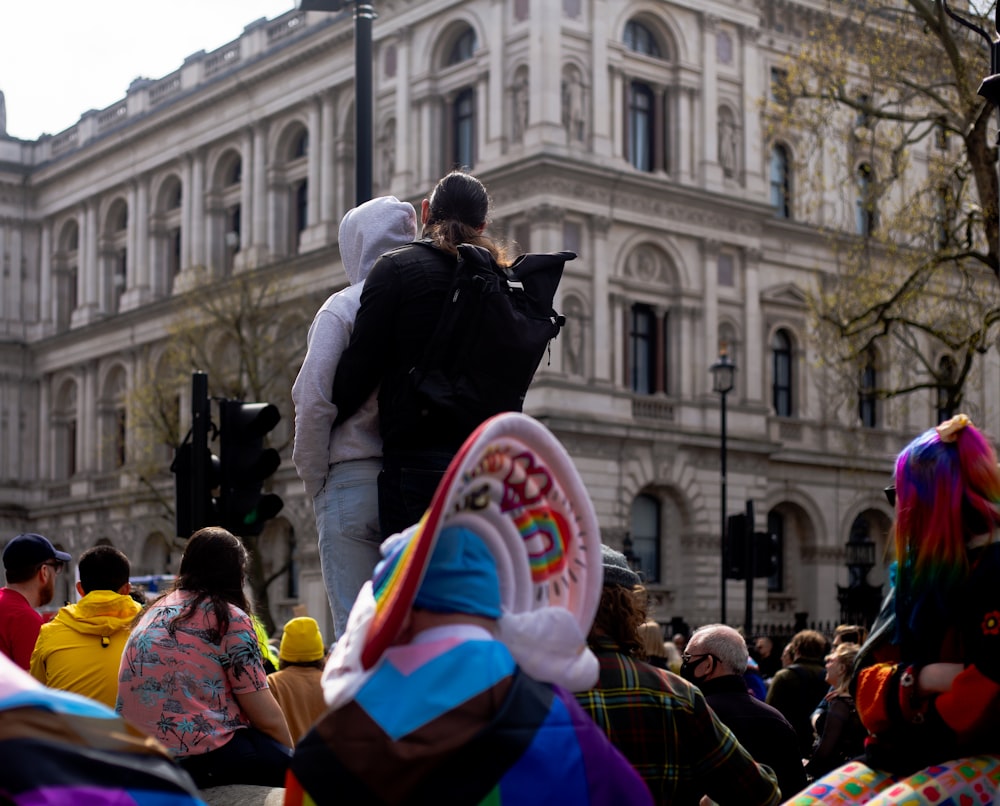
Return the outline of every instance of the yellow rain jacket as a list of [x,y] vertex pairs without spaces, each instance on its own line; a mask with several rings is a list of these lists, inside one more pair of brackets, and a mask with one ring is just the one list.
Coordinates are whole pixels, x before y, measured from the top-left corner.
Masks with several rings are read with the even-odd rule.
[[30,663],[30,674],[49,687],[69,691],[95,699],[114,709],[116,699],[120,659],[134,619],[141,607],[131,596],[107,590],[95,590],[84,596],[79,602],[62,607],[52,621],[42,626]]

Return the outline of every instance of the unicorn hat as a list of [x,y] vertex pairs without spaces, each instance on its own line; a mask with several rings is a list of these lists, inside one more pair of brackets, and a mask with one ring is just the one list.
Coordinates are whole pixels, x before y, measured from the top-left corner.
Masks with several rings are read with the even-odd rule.
[[591,500],[567,452],[546,427],[526,414],[502,413],[482,423],[453,458],[421,522],[384,542],[384,558],[355,601],[344,636],[338,642],[323,674],[325,698],[330,707],[350,700],[396,637],[421,590],[442,532],[452,535],[469,531],[485,545],[496,568],[500,597],[498,635],[527,675],[574,690],[590,689],[597,680],[597,662],[585,642],[599,602],[602,582],[601,543],[598,524]]

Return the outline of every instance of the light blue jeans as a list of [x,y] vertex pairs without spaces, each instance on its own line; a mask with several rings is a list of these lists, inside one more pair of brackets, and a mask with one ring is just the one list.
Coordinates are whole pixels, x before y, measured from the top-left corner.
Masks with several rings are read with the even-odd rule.
[[357,595],[365,581],[369,580],[380,558],[379,547],[381,540],[379,524],[377,479],[382,467],[381,458],[340,462],[331,467],[325,485],[314,498],[313,504],[317,527],[319,554],[324,581],[334,619],[337,640],[344,634],[349,614]]

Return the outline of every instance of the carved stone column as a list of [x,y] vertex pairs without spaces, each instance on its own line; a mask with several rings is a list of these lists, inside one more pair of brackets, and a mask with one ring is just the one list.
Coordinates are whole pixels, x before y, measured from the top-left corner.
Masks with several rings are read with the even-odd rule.
[[597,381],[613,385],[612,373],[614,365],[612,353],[615,348],[613,337],[612,312],[613,304],[609,294],[609,281],[612,270],[610,250],[608,239],[612,221],[608,218],[597,215],[590,218],[593,286],[592,296],[593,302],[593,326],[591,335],[594,358],[594,376]]

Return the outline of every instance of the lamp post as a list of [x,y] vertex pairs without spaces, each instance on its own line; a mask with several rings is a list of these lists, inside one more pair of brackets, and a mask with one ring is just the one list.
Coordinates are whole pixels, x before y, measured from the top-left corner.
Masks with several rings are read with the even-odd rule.
[[720,479],[721,483],[720,504],[720,606],[721,612],[720,623],[726,623],[727,543],[726,539],[727,479],[727,411],[726,406],[728,393],[733,389],[736,366],[728,357],[726,345],[724,343],[720,348],[718,360],[708,368],[712,375],[713,391],[720,395]]
[[354,5],[355,37],[355,81],[356,151],[355,155],[356,169],[356,205],[372,199],[373,153],[373,68],[372,25],[376,15],[373,4],[359,0],[296,0],[296,9],[307,11],[339,12],[350,5]]

